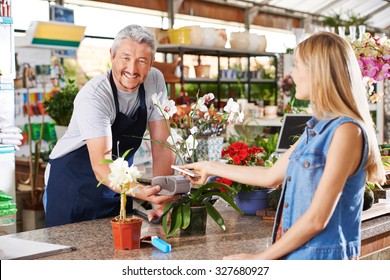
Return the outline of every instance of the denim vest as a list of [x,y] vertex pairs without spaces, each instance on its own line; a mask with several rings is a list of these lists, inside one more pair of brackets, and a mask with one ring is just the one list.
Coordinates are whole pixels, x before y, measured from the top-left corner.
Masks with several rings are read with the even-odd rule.
[[275,236],[282,217],[282,235],[306,212],[309,207],[323,173],[329,146],[336,130],[342,123],[352,122],[358,124],[362,129],[364,137],[364,145],[363,158],[357,171],[348,178],[336,207],[326,228],[300,247],[285,256],[284,259],[351,259],[360,255],[361,219],[366,172],[364,168],[367,161],[368,151],[366,135],[362,126],[356,121],[347,117],[340,117],[332,120],[319,120],[313,118],[307,122],[307,126],[297,146],[290,156],[285,178],[276,216],[273,232],[273,242],[275,242]]

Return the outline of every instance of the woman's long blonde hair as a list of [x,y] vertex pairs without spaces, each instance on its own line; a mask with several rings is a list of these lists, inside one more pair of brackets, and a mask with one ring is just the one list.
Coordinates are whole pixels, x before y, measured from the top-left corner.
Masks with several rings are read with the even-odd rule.
[[376,182],[383,183],[385,180],[385,174],[379,150],[373,121],[370,114],[361,72],[353,50],[350,44],[342,38],[336,34],[328,32],[318,32],[308,38],[299,44],[296,50],[296,54],[309,69],[311,82],[310,99],[314,115],[319,119],[343,116],[347,116],[360,121],[367,135],[369,151],[367,163],[365,167],[367,171],[367,180],[371,182]]

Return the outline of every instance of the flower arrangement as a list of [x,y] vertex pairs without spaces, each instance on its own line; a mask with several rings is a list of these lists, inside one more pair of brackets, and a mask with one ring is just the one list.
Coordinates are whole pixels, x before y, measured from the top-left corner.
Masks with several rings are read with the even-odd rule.
[[[243,166],[260,166],[269,165],[273,163],[268,160],[264,160],[266,156],[264,148],[255,146],[249,147],[246,143],[242,142],[234,142],[222,151],[222,157],[227,160],[227,164],[231,164]],[[247,192],[252,190],[259,189],[260,187],[243,184],[236,182],[230,180],[225,178],[216,178],[215,182],[219,182],[228,185],[231,189],[231,195],[235,196],[238,192],[243,191]]]
[[[161,93],[152,95],[152,101],[166,121],[166,124],[170,130],[170,134],[167,140],[168,144],[157,141],[174,152],[182,163],[195,161],[195,150],[198,144],[197,136],[217,136],[221,133],[227,123],[234,123],[243,122],[244,115],[239,109],[239,105],[233,99],[229,99],[222,111],[216,111],[212,103],[215,94],[209,93],[199,98],[199,91],[196,102],[190,107],[190,110],[183,113],[181,107],[176,107],[175,102],[170,100],[160,104]],[[165,207],[162,222],[164,231],[167,237],[173,236],[178,230],[187,230],[192,227],[192,207],[201,206],[205,207],[208,215],[225,231],[226,226],[221,215],[213,205],[212,201],[212,197],[221,197],[237,211],[242,213],[233,200],[229,195],[221,192],[220,189],[230,189],[228,185],[214,182],[209,182],[181,196],[179,200],[168,203]],[[170,220],[168,213],[170,211]]]
[[222,111],[216,111],[212,103],[214,97],[214,93],[208,93],[201,97],[197,93],[197,101],[191,107],[190,111],[182,117],[176,118],[176,122],[172,122],[172,128],[170,121],[178,111],[174,101],[170,100],[163,104],[160,102],[161,92],[158,94],[153,94],[152,99],[154,104],[164,118],[170,130],[170,135],[167,140],[168,144],[160,143],[175,153],[183,164],[186,162],[195,161],[195,155],[194,151],[198,145],[197,136],[215,136],[220,135],[227,123],[243,123],[244,113],[239,111],[239,104],[230,98]]
[[358,60],[359,65],[363,76],[364,77],[363,81],[366,86],[369,100],[374,103],[378,100],[378,96],[374,91],[373,83],[374,84],[379,81],[390,78],[390,41],[385,37],[380,38],[369,33],[364,33],[361,38],[352,42],[352,47]]
[[[105,159],[100,162],[108,164],[111,171],[107,178],[110,180],[110,187],[120,190],[120,208],[119,221],[126,221],[126,210],[127,194],[131,194],[133,196],[140,191],[139,189],[141,186],[137,184],[137,180],[141,175],[137,167],[133,165],[129,166],[128,161],[124,159],[131,150],[132,149],[128,149],[122,156],[114,160],[110,159]],[[103,183],[105,179],[102,179],[97,185],[98,187]]]

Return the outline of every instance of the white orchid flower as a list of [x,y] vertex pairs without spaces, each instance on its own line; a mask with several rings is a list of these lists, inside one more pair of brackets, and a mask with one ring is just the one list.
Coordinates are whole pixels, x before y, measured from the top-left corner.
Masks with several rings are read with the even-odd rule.
[[131,178],[131,182],[136,182],[137,180],[137,179],[141,177],[141,173],[140,172],[136,166],[132,165],[133,166],[129,167],[128,172],[129,177]]
[[167,119],[171,118],[177,111],[177,108],[175,104],[175,101],[171,100],[169,100],[164,102],[163,101],[162,107],[163,115],[164,113],[164,118]]
[[194,135],[198,132],[198,128],[195,126],[193,126],[190,130],[191,134]]
[[172,146],[176,146],[174,147],[180,148],[181,143],[183,142],[183,138],[177,133],[176,129],[171,128],[170,131],[170,135],[167,139],[167,142]]
[[196,105],[201,112],[205,112],[209,110],[208,109],[205,103],[205,99],[202,97],[198,99],[197,104],[198,105]]
[[244,119],[244,113],[242,110],[241,113],[240,111],[236,120],[236,123],[243,123]]
[[236,113],[240,112],[239,111],[239,107],[240,107],[238,103],[236,102],[231,98],[230,98],[227,103],[223,110],[226,112],[231,113],[231,112]]
[[187,154],[190,158],[192,156],[193,150],[195,150],[198,144],[197,140],[192,136],[194,135],[190,135],[186,140],[186,146]]
[[152,100],[153,104],[161,107],[160,100],[161,100],[162,92],[158,93],[159,94],[155,93],[154,93],[151,98],[152,98]]
[[213,93],[209,93],[205,95],[204,94],[204,98],[203,96],[205,103],[208,103],[215,98],[215,97]]
[[198,106],[200,111],[203,112],[207,112],[208,110],[207,104],[211,102],[210,101],[214,99],[214,95],[213,93],[209,93],[198,99],[197,106]]
[[140,173],[137,167],[133,166],[129,167],[127,162],[123,157],[119,157],[109,165],[111,171],[107,178],[110,180],[110,186],[116,189],[120,189],[123,194],[130,188],[130,183],[136,182],[138,177],[140,177]]
[[208,109],[206,105],[204,104],[200,106],[199,105],[199,110],[204,113],[208,111]]
[[152,100],[153,104],[159,108],[159,111],[162,116],[166,119],[170,119],[177,111],[177,108],[175,104],[175,101],[171,100],[163,99],[163,102],[161,102],[162,96],[163,93],[161,91],[160,93],[156,93],[152,95]]
[[235,113],[231,112],[231,114],[230,112],[227,120],[228,123],[233,123],[235,119]]

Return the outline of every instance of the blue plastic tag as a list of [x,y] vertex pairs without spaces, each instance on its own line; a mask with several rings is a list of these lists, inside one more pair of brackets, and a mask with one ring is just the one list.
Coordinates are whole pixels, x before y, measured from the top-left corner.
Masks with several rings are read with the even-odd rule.
[[171,245],[163,240],[156,236],[152,236],[151,241],[153,246],[165,253],[167,253],[171,252]]

